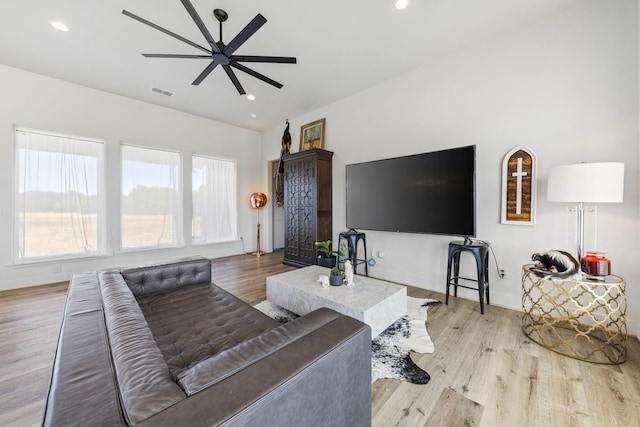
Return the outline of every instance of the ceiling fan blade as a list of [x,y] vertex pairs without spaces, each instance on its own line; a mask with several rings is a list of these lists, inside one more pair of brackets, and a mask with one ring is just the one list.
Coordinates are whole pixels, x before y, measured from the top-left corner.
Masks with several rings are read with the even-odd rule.
[[244,29],[240,31],[226,47],[224,50],[224,54],[228,56],[232,55],[234,51],[247,41],[254,33],[264,25],[268,21],[261,14],[257,14],[252,21],[250,21]]
[[296,57],[289,57],[267,56],[258,56],[234,55],[230,57],[230,61],[241,62],[256,62],[279,63],[287,63],[296,64],[297,62]]
[[211,60],[212,56],[210,55],[198,55],[178,54],[143,54],[141,55],[147,58],[174,58],[185,59],[187,58],[192,59],[190,58],[197,59],[207,59]]
[[203,35],[211,47],[212,50],[217,53],[221,53],[221,52],[218,46],[207,28],[193,6],[189,0],[181,0],[182,3],[200,31]]
[[192,83],[192,85],[199,85],[213,70],[213,69],[219,64],[214,61],[211,61],[211,62],[201,73]]
[[278,88],[279,89],[283,87],[283,85],[247,67],[237,63],[229,63],[229,65],[246,73],[261,80]]
[[223,68],[234,85],[238,91],[240,95],[245,95],[246,93],[239,81],[237,77],[229,65],[223,65]]
[[126,10],[121,11],[123,14],[132,18],[155,29],[160,31],[181,41],[189,45],[199,49],[210,54],[211,54],[211,51],[183,37],[170,31],[163,28],[157,25]]

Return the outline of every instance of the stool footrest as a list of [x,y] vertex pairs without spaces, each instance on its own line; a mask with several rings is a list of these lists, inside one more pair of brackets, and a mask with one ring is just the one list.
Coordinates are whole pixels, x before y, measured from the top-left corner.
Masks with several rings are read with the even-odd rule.
[[477,291],[480,289],[476,287],[465,286],[467,285],[456,284],[454,283],[450,283],[451,286],[456,286],[460,287]]
[[[357,259],[356,262],[356,264],[363,264],[367,262],[367,260],[361,259]],[[351,261],[353,266],[353,260],[351,259],[344,259],[339,261],[340,264],[344,264],[347,261]]]
[[[457,284],[453,282],[456,280],[464,280],[478,283],[479,281],[476,279],[467,278],[463,277],[454,277],[449,281],[450,285],[455,285]],[[461,285],[456,285],[459,286],[463,286]]]

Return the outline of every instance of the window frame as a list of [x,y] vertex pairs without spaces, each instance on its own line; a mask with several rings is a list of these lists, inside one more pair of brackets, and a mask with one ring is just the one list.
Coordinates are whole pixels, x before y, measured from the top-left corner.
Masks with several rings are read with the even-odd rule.
[[[144,251],[150,251],[168,249],[175,249],[185,247],[184,240],[184,228],[183,224],[184,212],[184,174],[183,155],[182,151],[163,147],[157,147],[120,141],[119,148],[119,159],[120,171],[118,193],[119,213],[118,222],[119,226],[118,241],[118,251],[123,254]],[[123,190],[125,174],[124,169],[123,147],[176,154],[178,157],[176,164],[176,203],[175,208],[176,214],[176,218],[174,218],[173,233],[175,237],[173,242],[164,244],[127,247],[123,246],[124,228],[123,218],[124,212],[124,208]]]
[[[106,185],[106,140],[99,138],[43,129],[39,129],[20,125],[13,125],[13,132],[12,150],[13,164],[11,192],[12,205],[11,210],[11,265],[23,265],[45,263],[55,261],[64,261],[95,258],[113,254],[108,235],[108,225],[106,208],[107,204]],[[21,132],[88,142],[99,145],[97,160],[96,181],[96,250],[88,253],[72,253],[27,257],[20,256],[20,214],[19,209],[21,170],[19,139],[18,134]]]

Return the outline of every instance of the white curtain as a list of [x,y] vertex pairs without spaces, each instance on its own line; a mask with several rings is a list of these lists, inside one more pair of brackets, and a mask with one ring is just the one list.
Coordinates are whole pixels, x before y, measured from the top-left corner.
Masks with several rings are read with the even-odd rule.
[[192,223],[192,238],[194,243],[202,244],[237,240],[236,166],[235,161],[201,156],[192,156],[192,163],[193,216]]
[[125,250],[183,246],[182,209],[182,193],[179,179],[181,172],[180,167],[181,161],[179,152],[147,148],[121,144],[122,171],[121,194],[121,250]]
[[107,253],[104,207],[103,153],[104,149],[103,141],[83,138],[24,128],[16,127],[15,137],[16,157],[14,196],[14,262],[67,258],[98,255]]

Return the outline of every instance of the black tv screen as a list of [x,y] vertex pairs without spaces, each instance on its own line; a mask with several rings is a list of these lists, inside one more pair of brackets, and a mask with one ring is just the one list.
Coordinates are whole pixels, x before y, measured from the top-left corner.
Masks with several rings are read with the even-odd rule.
[[475,145],[400,157],[348,165],[346,167],[346,224],[348,228],[413,233],[437,234],[468,237],[476,237],[475,200]]

